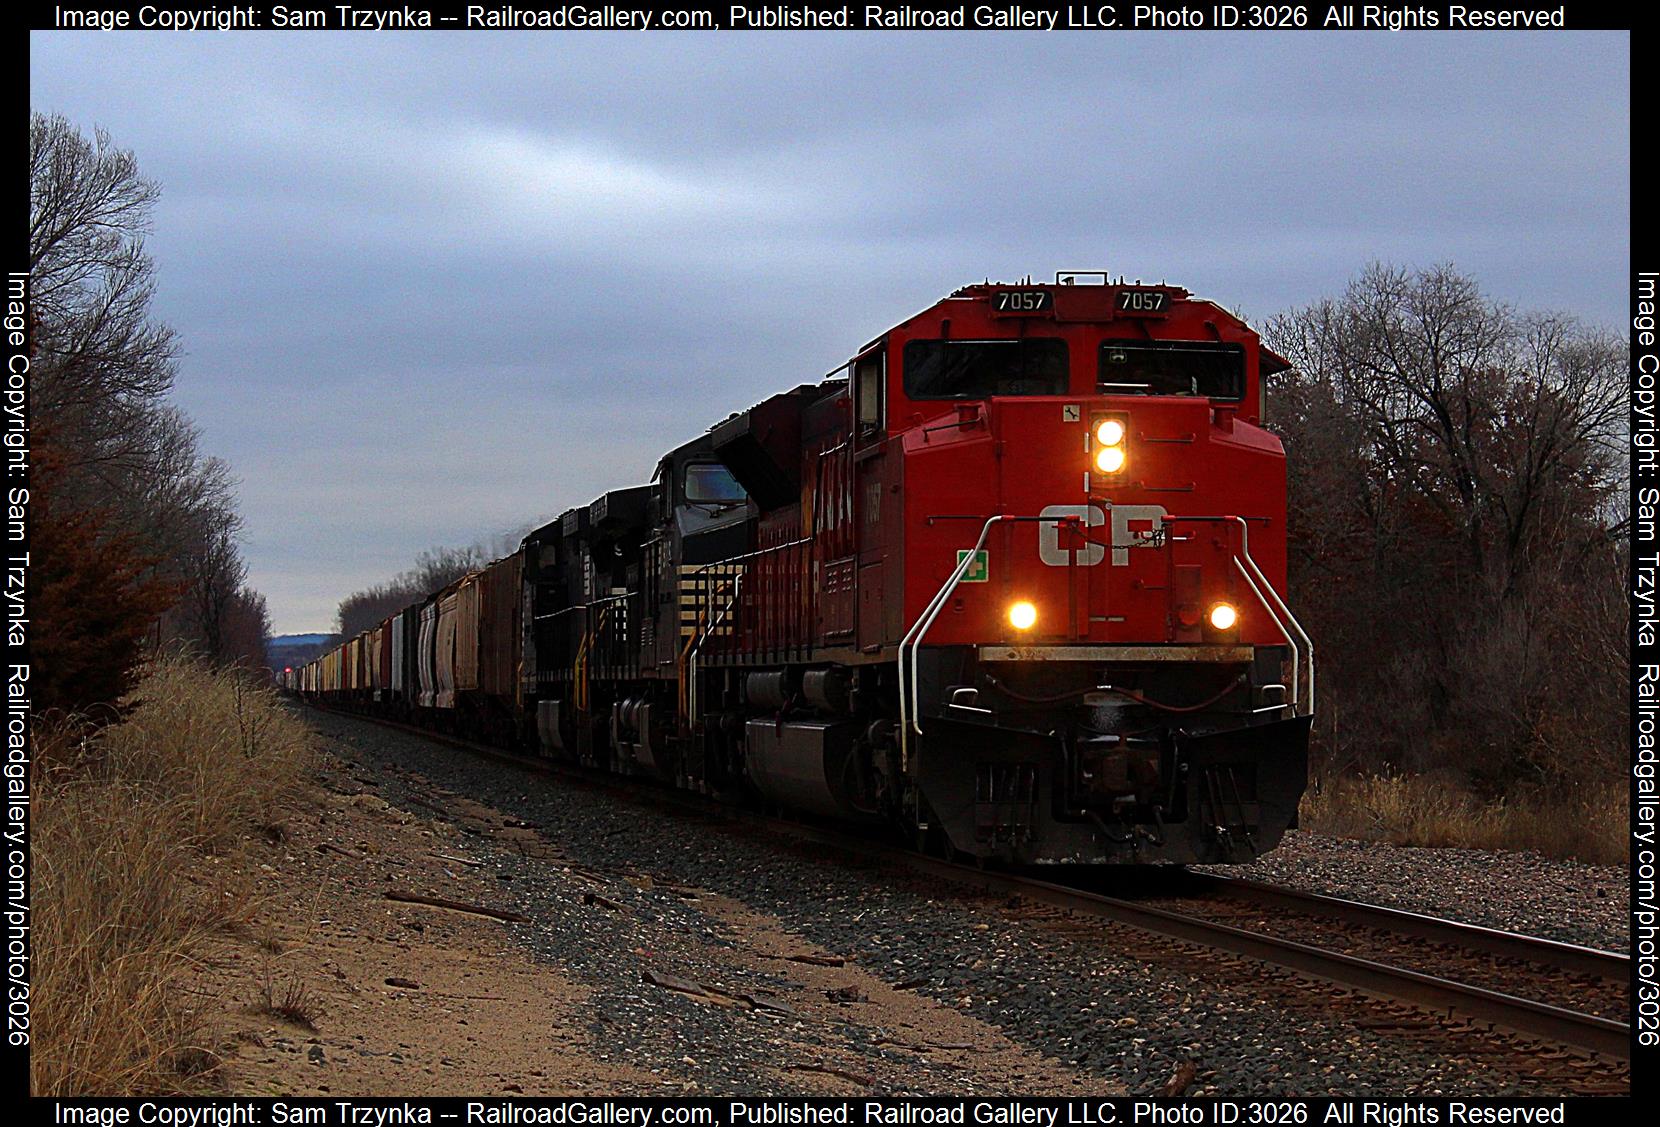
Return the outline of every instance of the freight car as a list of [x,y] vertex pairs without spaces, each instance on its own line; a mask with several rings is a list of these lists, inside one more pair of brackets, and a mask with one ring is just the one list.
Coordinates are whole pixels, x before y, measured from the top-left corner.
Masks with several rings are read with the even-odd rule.
[[1177,287],[1057,275],[1055,283],[970,284],[869,341],[841,369],[737,413],[662,457],[649,484],[612,491],[528,534],[517,552],[431,596],[302,670],[301,692],[667,784],[912,833],[922,847],[1024,863],[1211,862],[1243,859],[1274,846],[1293,819],[1303,790],[1315,685],[1314,646],[1286,604],[1286,469],[1281,443],[1262,426],[1264,378],[1287,367],[1238,317]]

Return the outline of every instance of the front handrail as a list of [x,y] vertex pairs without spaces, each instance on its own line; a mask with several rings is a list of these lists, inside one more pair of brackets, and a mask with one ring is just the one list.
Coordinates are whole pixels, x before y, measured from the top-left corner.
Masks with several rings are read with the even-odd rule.
[[[1055,520],[1059,524],[1061,518],[1026,517],[997,514],[986,519],[973,548],[962,555],[953,571],[900,642],[896,656],[899,679],[900,741],[901,770],[908,770],[911,734],[924,735],[920,722],[920,679],[918,653],[923,638],[985,543],[992,525],[1005,521]],[[1241,526],[1241,553],[1232,560],[1292,650],[1292,708],[1294,716],[1302,705],[1301,666],[1307,666],[1307,698],[1302,713],[1311,716],[1314,710],[1314,649],[1312,640],[1250,555],[1247,517],[1173,516],[1166,520],[1196,520],[1235,521]],[[908,678],[906,666],[907,648],[910,662]]]
[[[901,766],[908,766],[908,733],[923,734],[920,724],[920,695],[917,653],[923,637],[984,545],[992,525],[1004,521],[1019,522],[1053,523],[1059,525],[1076,525],[1076,517],[1042,516],[1029,516],[998,514],[986,519],[973,548],[961,556],[954,571],[900,642],[896,656],[899,677],[901,756]],[[911,647],[910,708],[907,712],[906,683],[904,657],[907,644]],[[976,519],[972,517],[950,516],[934,519]]]
[[[1255,562],[1249,551],[1248,525],[1244,517],[1236,517],[1241,527],[1241,551],[1245,563],[1267,591],[1267,595],[1273,601],[1271,606],[1264,598],[1264,603],[1279,626],[1278,617],[1274,611],[1275,605],[1301,638],[1306,649],[1307,681],[1307,700],[1306,715],[1313,715],[1315,707],[1315,666],[1313,641]],[[1299,698],[1294,680],[1292,701],[1296,702]],[[1281,624],[1281,629],[1290,643],[1291,637]],[[1244,572],[1245,568],[1236,557],[1236,564]],[[1262,598],[1260,590],[1257,597]]]
[[[736,606],[741,595],[741,582],[746,570],[733,575],[733,596],[720,613],[697,638],[688,657],[687,672],[687,717],[688,731],[692,730],[696,719],[696,673],[697,661],[704,642],[715,633],[726,617]],[[707,582],[704,574],[713,568],[733,566],[764,556],[800,547],[813,542],[816,537],[810,536],[701,565],[692,572],[693,581],[706,591],[705,613],[711,608],[717,591]]]
[[1003,513],[989,517],[985,522],[973,548],[960,558],[953,572],[900,642],[896,656],[899,676],[900,698],[900,749],[901,771],[909,770],[909,732],[913,729],[918,736],[923,734],[915,706],[908,713],[904,657],[906,646],[911,645],[911,671],[910,692],[913,705],[919,702],[919,681],[916,657],[916,651],[923,637],[983,546],[992,526],[1008,518]]
[[689,733],[694,729],[697,717],[696,704],[698,694],[696,681],[698,658],[705,641],[717,632],[728,614],[737,604],[740,597],[743,572],[732,577],[732,597],[713,620],[708,623],[708,628],[697,635],[688,655],[686,677],[686,729]]
[[[1174,514],[1163,518],[1167,523],[1196,521],[1222,523],[1237,522],[1241,529],[1241,555],[1232,556],[1233,563],[1290,648],[1292,657],[1292,715],[1300,713],[1312,715],[1314,708],[1314,647],[1311,639],[1254,559],[1249,550],[1249,520],[1256,519],[1235,515],[1229,516]],[[1305,707],[1300,686],[1300,669],[1306,666],[1308,691]],[[1297,638],[1302,640],[1303,649],[1299,650]]]
[[[1276,610],[1269,602],[1255,578],[1238,556],[1233,556],[1232,561],[1287,643],[1291,651],[1291,705],[1294,716],[1297,712],[1302,699],[1299,685],[1300,653],[1297,642]],[[1286,706],[1282,703],[1266,711],[1282,709]]]

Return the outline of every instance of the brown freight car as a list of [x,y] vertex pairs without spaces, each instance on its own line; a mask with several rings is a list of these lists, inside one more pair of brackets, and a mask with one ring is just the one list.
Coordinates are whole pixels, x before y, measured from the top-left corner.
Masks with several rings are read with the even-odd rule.
[[484,725],[493,736],[512,741],[519,707],[523,644],[522,621],[522,596],[523,550],[492,563],[478,575],[478,703]]

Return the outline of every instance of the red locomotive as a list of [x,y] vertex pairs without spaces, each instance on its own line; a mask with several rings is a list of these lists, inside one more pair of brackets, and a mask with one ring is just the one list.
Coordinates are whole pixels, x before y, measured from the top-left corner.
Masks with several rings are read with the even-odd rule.
[[[1273,847],[1294,817],[1303,788],[1314,693],[1313,646],[1285,604],[1285,465],[1281,443],[1261,427],[1262,377],[1287,366],[1233,315],[1172,285],[1087,284],[1076,274],[1051,284],[972,284],[886,331],[829,378],[768,399],[664,456],[652,484],[612,492],[532,533],[517,553],[301,672],[306,691],[362,702],[716,794],[754,794],[783,807],[904,827],[925,843],[979,857],[1054,863],[1229,861]],[[347,667],[385,649],[381,672]]]

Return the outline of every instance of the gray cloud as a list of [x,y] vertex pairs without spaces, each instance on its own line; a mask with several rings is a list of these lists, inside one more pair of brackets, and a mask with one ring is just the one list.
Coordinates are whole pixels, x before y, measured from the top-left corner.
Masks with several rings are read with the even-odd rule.
[[1096,266],[1177,282],[1259,318],[1337,290],[1367,260],[1458,263],[1503,299],[1619,325],[1629,258],[1630,41],[1626,34],[1014,35],[241,34],[187,36],[36,33],[30,41],[33,106],[107,128],[165,188],[152,244],[161,272],[158,307],[186,342],[177,396],[242,476],[252,570],[283,631],[322,628],[345,592],[403,568],[423,546],[471,541],[647,476],[661,451],[770,392],[819,375],[880,330],[968,280]]

